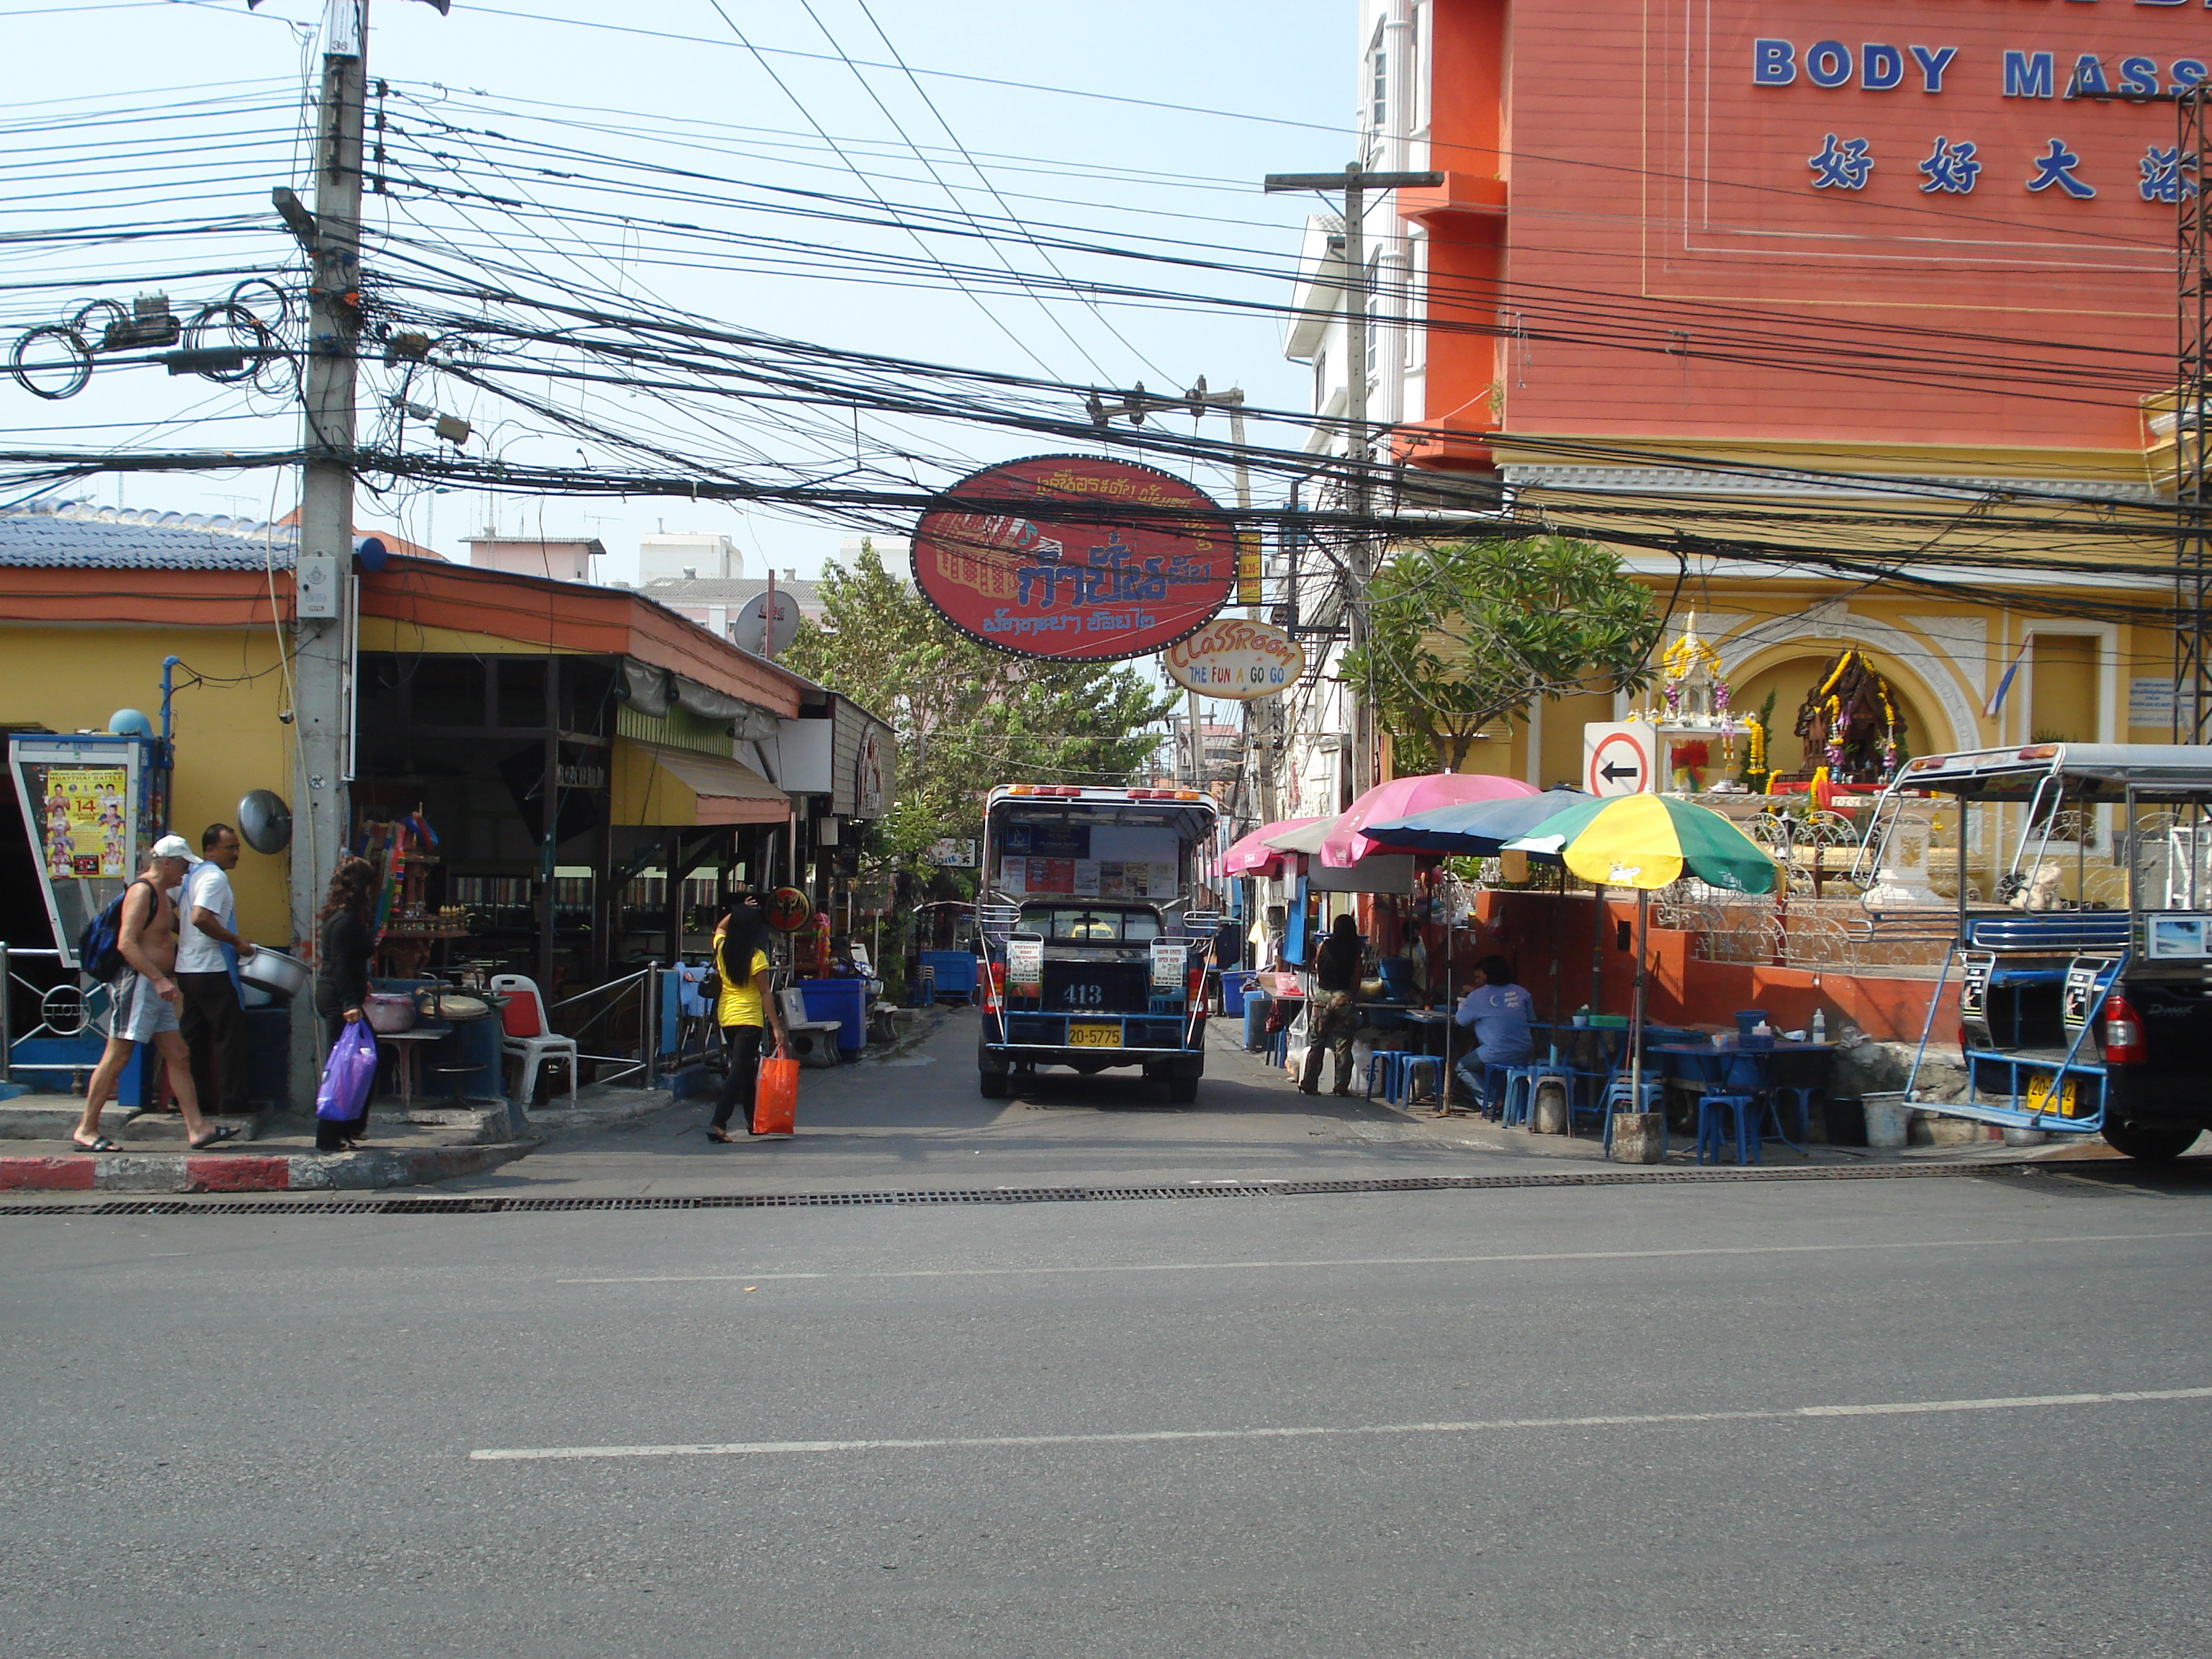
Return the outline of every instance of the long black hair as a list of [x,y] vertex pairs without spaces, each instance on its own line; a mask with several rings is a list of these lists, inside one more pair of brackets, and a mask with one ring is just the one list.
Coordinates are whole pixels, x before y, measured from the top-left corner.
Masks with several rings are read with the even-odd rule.
[[750,979],[749,967],[754,952],[768,952],[770,933],[758,902],[748,897],[735,902],[726,913],[722,957],[727,969],[725,977],[742,981]]

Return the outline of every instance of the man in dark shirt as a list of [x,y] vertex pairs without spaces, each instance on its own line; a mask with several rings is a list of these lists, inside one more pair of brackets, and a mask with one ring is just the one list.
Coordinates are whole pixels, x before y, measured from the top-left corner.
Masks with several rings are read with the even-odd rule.
[[1316,1094],[1324,1049],[1334,1051],[1334,1094],[1343,1096],[1349,1094],[1352,1071],[1352,1041],[1358,1024],[1355,999],[1362,968],[1362,942],[1352,916],[1340,915],[1317,953],[1314,973],[1315,994],[1310,1004],[1308,1043],[1301,1089],[1304,1093]]

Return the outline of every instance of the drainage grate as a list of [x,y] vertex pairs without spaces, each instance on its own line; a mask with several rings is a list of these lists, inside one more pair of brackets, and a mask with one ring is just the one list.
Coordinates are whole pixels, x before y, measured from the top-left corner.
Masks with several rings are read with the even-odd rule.
[[1516,1175],[1262,1181],[1119,1187],[1055,1187],[579,1198],[544,1197],[414,1196],[353,1200],[117,1200],[94,1204],[0,1204],[0,1215],[139,1217],[189,1215],[455,1215],[593,1211],[655,1211],[744,1208],[1073,1203],[1680,1184],[1912,1179],[2041,1173],[2045,1168],[2027,1159],[1966,1164],[1620,1170]]

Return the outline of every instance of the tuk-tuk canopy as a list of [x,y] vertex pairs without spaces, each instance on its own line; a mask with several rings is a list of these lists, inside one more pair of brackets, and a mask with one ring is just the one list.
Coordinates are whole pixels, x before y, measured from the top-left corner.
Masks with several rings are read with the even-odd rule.
[[1916,757],[1898,777],[1893,787],[1899,791],[1931,791],[1975,801],[2030,801],[2048,780],[2057,778],[2063,797],[2122,801],[2131,789],[2139,799],[2212,802],[2212,746],[2193,745],[2045,743]]

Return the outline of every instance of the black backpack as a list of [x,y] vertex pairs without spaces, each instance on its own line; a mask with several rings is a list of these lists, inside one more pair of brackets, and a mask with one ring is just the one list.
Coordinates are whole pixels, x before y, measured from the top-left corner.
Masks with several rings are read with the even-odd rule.
[[97,981],[104,982],[116,978],[130,965],[119,949],[120,919],[125,902],[136,886],[153,884],[142,879],[133,881],[83,927],[76,945],[82,970]]

